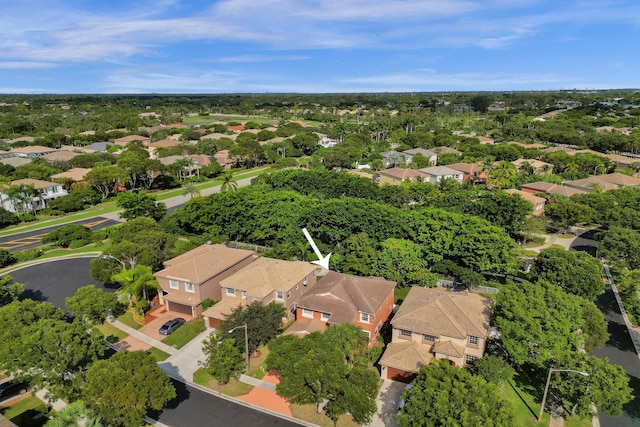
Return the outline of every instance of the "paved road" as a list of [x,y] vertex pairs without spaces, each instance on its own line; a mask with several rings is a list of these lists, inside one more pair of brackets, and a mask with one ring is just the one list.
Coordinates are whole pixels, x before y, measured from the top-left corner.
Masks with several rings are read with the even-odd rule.
[[[57,225],[33,231],[14,234],[10,236],[0,237],[0,248],[13,252],[38,247],[42,245],[41,240],[43,236],[56,229],[61,227],[63,225]],[[75,224],[81,224],[93,229],[99,229],[111,225],[119,224],[119,222],[112,219],[101,217],[94,217],[88,219],[76,221]]]
[[[89,274],[89,263],[92,258],[73,258],[75,259],[60,260],[29,266],[9,273],[15,280],[24,284],[26,289],[26,297],[36,300],[50,302],[54,305],[65,310],[65,298],[73,296],[78,288],[86,285],[93,284],[105,289],[104,284],[91,278]],[[111,292],[115,289],[105,288]]]
[[271,426],[296,427],[302,425],[263,413],[225,399],[214,396],[174,380],[172,380],[177,392],[178,397],[169,403],[167,408],[159,413],[151,413],[150,417],[157,420],[166,425],[174,427],[230,426],[241,427],[247,426],[256,427]]
[[625,405],[623,415],[612,417],[599,413],[601,427],[631,427],[640,425],[640,362],[612,291],[608,288],[605,293],[599,297],[596,303],[603,313],[608,324],[609,340],[604,347],[593,350],[591,354],[600,357],[608,357],[611,363],[622,365],[630,379],[630,385],[634,390],[635,399]]

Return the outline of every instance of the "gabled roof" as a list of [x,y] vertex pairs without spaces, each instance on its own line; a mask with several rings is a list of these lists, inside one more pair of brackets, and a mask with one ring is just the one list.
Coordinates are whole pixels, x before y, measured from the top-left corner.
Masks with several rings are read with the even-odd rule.
[[447,146],[440,146],[432,149],[435,152],[439,154],[455,154],[459,155],[463,153],[457,150]]
[[438,154],[434,151],[429,150],[422,148],[415,148],[407,150],[406,150],[401,153],[408,154],[413,156],[414,155],[421,154],[426,157],[431,157],[436,155]]
[[584,179],[569,181],[566,182],[566,185],[572,187],[583,190],[588,192],[592,191],[596,189],[600,189],[604,191],[615,189],[622,187],[622,185],[615,184],[611,182],[604,180],[599,179],[599,177],[590,177]]
[[31,146],[15,147],[10,151],[17,153],[23,153],[27,154],[36,153],[44,153],[55,152],[58,150],[55,148],[50,147],[35,145]]
[[337,324],[353,322],[358,312],[375,314],[389,294],[392,294],[396,284],[385,279],[376,277],[362,277],[329,271],[325,276],[308,290],[298,301],[298,307],[309,309],[330,314],[329,323]]
[[246,300],[238,298],[223,298],[223,299],[211,307],[206,310],[202,313],[203,316],[221,320],[224,321],[228,315],[232,313],[237,307],[246,306]]
[[164,139],[154,142],[148,143],[147,145],[148,147],[163,148],[169,148],[178,146],[182,144],[182,141],[178,140],[170,139]]
[[527,149],[527,148],[534,149],[538,148],[539,149],[547,148],[547,146],[543,144],[539,143],[533,143],[529,144],[516,141],[508,141],[510,142],[506,142],[506,144],[511,145],[516,145],[524,148]]
[[52,182],[28,178],[24,178],[26,179],[22,179],[11,181],[11,186],[19,186],[21,185],[32,186],[36,189],[41,189],[50,187],[55,186],[59,186],[60,184]]
[[458,175],[462,173],[455,169],[445,166],[435,166],[419,169],[419,171],[432,176]]
[[421,177],[422,178],[428,177],[423,173],[414,169],[393,167],[389,169],[382,170],[378,172],[381,176],[382,175],[402,180]]
[[541,169],[546,166],[548,167],[551,172],[553,169],[553,164],[534,159],[526,159],[520,158],[510,163],[518,167],[522,166],[525,163],[527,163],[531,166],[536,169]]
[[402,342],[391,342],[386,348],[380,360],[379,364],[385,366],[401,370],[407,372],[412,372],[417,373],[421,367],[429,364],[434,357],[430,350],[431,346],[415,341],[406,341]]
[[85,175],[92,169],[86,168],[72,168],[65,172],[59,173],[51,176],[51,179],[62,179],[67,178],[77,182],[84,180]]
[[477,173],[481,173],[482,169],[482,167],[476,163],[453,163],[455,164],[451,164],[447,165],[447,167],[465,173],[470,174]]
[[9,157],[1,159],[0,158],[0,163],[1,163],[13,166],[13,167],[17,167],[22,165],[31,163],[31,159],[30,158],[22,157]]
[[449,340],[445,340],[443,341],[439,341],[434,344],[433,348],[433,352],[455,357],[462,357],[464,354],[464,348],[460,345]]
[[229,277],[220,282],[220,287],[229,288],[245,291],[249,297],[263,298],[275,291],[288,291],[296,284],[302,281],[307,276],[319,268],[317,266],[308,262],[298,261],[290,261],[261,257]]
[[534,208],[536,204],[547,202],[546,201],[546,199],[524,191],[515,189],[507,189],[503,191],[509,194],[516,194],[520,196],[524,199],[529,201],[534,204]]
[[154,274],[158,277],[173,278],[185,280],[195,284],[200,284],[227,270],[237,264],[246,259],[254,256],[255,252],[247,250],[229,248],[223,245],[217,244],[213,245],[205,244],[186,253],[165,262],[165,268]]
[[577,194],[583,194],[587,192],[585,191],[570,187],[546,182],[539,181],[537,182],[523,184],[522,188],[530,189],[541,193],[562,195],[568,197]]
[[630,176],[619,173],[613,173],[609,174],[599,175],[594,177],[601,181],[604,181],[621,186],[636,186],[640,185],[640,179]]
[[413,286],[398,310],[391,323],[394,328],[412,331],[417,333],[439,337],[444,336],[453,338],[464,339],[468,336],[487,337],[492,305],[491,300],[474,293],[448,291],[441,288],[425,288]]
[[50,152],[43,155],[41,157],[49,161],[60,161],[65,162],[70,160],[78,156],[82,155],[82,153],[62,150],[58,150],[56,151]]

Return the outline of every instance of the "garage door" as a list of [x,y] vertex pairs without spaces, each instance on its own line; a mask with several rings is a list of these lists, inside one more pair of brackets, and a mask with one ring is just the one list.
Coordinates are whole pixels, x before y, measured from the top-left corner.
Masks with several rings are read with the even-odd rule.
[[412,381],[415,378],[416,374],[389,367],[387,369],[387,379],[408,383]]
[[186,314],[191,316],[192,314],[192,310],[191,306],[189,306],[169,301],[168,302],[168,310],[172,312],[174,312]]

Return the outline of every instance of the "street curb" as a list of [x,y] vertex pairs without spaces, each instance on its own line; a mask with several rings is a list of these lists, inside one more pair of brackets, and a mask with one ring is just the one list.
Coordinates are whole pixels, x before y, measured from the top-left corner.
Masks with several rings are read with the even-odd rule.
[[632,325],[624,308],[623,304],[616,288],[611,280],[610,286],[613,292],[621,312],[624,321],[627,329],[632,340],[637,356],[640,360],[640,332]]
[[7,267],[0,269],[0,276],[25,268],[50,262],[53,262],[63,260],[81,258],[97,258],[102,252],[97,251],[95,252],[88,252],[80,254],[55,257],[38,260],[26,261],[20,264],[15,265]]

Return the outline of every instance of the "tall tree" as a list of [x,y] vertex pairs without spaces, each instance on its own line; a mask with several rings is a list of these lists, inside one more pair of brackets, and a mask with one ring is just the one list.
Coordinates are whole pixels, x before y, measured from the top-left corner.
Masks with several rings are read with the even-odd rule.
[[73,315],[85,322],[92,324],[101,324],[110,313],[117,317],[122,311],[122,304],[120,304],[115,293],[108,292],[93,285],[89,285],[78,288],[74,295],[65,299],[65,304]]
[[24,290],[24,284],[17,282],[8,274],[3,274],[5,275],[0,276],[0,307],[2,306],[18,300],[19,297],[23,294]]
[[118,292],[129,296],[130,301],[134,304],[141,298],[149,303],[150,297],[149,292],[160,289],[157,283],[150,267],[139,264],[134,267],[129,269],[123,269],[112,277],[112,281],[121,285],[121,287]]
[[224,384],[228,383],[231,378],[241,373],[245,366],[245,359],[241,351],[237,348],[234,338],[229,338],[223,339],[222,336],[218,331],[214,331],[203,342],[203,352],[206,358],[203,364],[208,373],[220,383]]
[[141,351],[118,352],[108,359],[98,361],[91,365],[88,370],[82,396],[88,406],[96,411],[98,415],[111,425],[122,426],[136,426],[144,424],[144,419],[149,409],[160,410],[172,399],[176,397],[176,391],[169,378],[158,366],[155,359],[149,353]]

